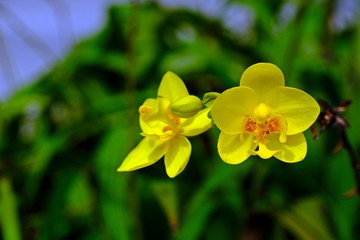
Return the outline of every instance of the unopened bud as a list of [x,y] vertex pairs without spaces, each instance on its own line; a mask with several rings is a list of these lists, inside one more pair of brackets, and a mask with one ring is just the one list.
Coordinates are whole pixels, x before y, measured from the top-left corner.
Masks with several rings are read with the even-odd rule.
[[203,106],[201,100],[197,97],[193,95],[189,95],[179,99],[173,103],[171,109],[174,114],[179,117],[184,118],[189,118],[195,115],[201,110]]
[[221,93],[213,92],[207,92],[209,93],[205,93],[203,97],[202,103],[207,107],[211,107],[214,101],[220,94]]

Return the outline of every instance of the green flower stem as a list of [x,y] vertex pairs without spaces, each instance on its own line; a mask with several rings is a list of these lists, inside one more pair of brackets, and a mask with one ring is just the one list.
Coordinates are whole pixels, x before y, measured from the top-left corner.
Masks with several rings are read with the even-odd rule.
[[11,183],[9,179],[5,177],[1,177],[0,180],[0,221],[2,228],[2,234],[4,240],[16,240],[21,239],[21,236],[19,222],[17,214],[16,205],[16,198],[13,193]]
[[140,212],[141,211],[140,206],[139,188],[138,179],[136,174],[130,174],[129,177],[128,181],[129,185],[129,205],[131,216],[131,222],[132,228],[131,230],[133,235],[133,239],[138,240],[143,240],[144,238],[141,225]]

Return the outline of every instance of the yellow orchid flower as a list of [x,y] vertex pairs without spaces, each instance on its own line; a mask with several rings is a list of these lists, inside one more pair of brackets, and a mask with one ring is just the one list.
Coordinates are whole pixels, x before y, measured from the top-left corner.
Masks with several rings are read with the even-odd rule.
[[187,137],[194,136],[203,133],[211,127],[211,121],[207,116],[209,109],[204,109],[200,111],[192,117],[188,118],[182,118],[175,115],[171,109],[171,105],[178,100],[189,95],[187,88],[181,79],[175,74],[171,72],[167,72],[162,79],[158,90],[157,99],[152,98],[146,99],[142,106],[139,107],[141,134],[144,138],[141,141],[126,157],[117,171],[133,171],[150,165],[156,162],[164,156],[166,171],[168,176],[172,178],[176,176],[182,172],[186,166],[190,157],[191,151],[191,145]]
[[227,163],[232,164],[237,164],[242,162],[247,159],[250,155],[257,155],[264,159],[267,159],[273,156],[282,161],[287,162],[297,162],[303,160],[307,152],[307,147],[306,140],[302,132],[311,126],[317,118],[320,112],[320,108],[316,100],[306,93],[298,89],[284,86],[284,77],[280,69],[274,65],[269,63],[259,63],[253,65],[246,69],[241,78],[240,82],[240,86],[229,89],[219,95],[212,106],[211,115],[215,123],[221,131],[218,142],[218,149],[220,157]]

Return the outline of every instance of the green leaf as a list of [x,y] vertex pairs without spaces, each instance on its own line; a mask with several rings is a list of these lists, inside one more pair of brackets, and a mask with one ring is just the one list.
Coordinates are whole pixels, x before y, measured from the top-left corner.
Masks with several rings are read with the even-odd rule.
[[132,144],[135,140],[129,137],[132,133],[132,128],[124,127],[120,127],[118,128],[110,129],[104,136],[98,149],[94,161],[94,166],[99,184],[100,191],[99,200],[102,221],[103,221],[106,234],[109,235],[110,239],[121,240],[132,239],[131,233],[132,231],[132,225],[135,216],[130,216],[133,214],[131,206],[129,190],[129,173],[118,173],[116,170],[127,153],[129,148],[126,143]]
[[300,201],[294,205],[288,210],[286,210],[278,214],[278,217],[281,225],[299,239],[310,240],[315,240],[320,239],[327,240],[333,239],[331,232],[328,225],[326,216],[324,214],[323,209],[323,205],[321,199],[317,198],[310,198],[308,199],[304,199]]
[[153,191],[159,202],[167,218],[172,231],[176,231],[178,227],[179,223],[179,215],[178,200],[178,196],[176,190],[176,186],[174,182],[170,181],[156,181],[152,183],[152,187]]
[[208,200],[202,204],[195,210],[194,211],[191,217],[186,218],[181,227],[181,229],[176,236],[175,239],[182,240],[194,240],[199,239],[199,237],[204,228],[205,227],[210,215],[212,212],[216,207],[216,203],[212,200]]
[[21,235],[19,221],[17,213],[17,208],[16,197],[13,192],[10,180],[5,177],[1,177],[0,180],[0,222],[3,230],[2,233],[4,240],[16,240],[21,239]]

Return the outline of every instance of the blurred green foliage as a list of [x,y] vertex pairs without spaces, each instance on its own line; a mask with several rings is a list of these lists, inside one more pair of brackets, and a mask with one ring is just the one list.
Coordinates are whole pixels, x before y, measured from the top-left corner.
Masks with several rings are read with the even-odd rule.
[[254,157],[239,165],[231,166],[222,162],[217,153],[216,146],[219,132],[215,127],[205,134],[190,139],[193,149],[190,161],[184,172],[174,179],[167,178],[162,160],[152,166],[130,173],[117,173],[116,169],[124,158],[140,140],[137,108],[147,98],[156,96],[156,90],[164,73],[170,69],[182,78],[192,94],[200,97],[208,91],[221,91],[237,85],[243,70],[255,62],[272,62],[283,70],[288,86],[301,88],[316,98],[322,98],[334,104],[349,99],[354,101],[345,114],[351,125],[347,132],[358,155],[360,144],[359,114],[360,44],[360,25],[349,26],[345,30],[335,31],[328,24],[336,8],[335,1],[291,1],[296,10],[293,17],[285,21],[279,18],[279,12],[288,1],[241,1],[254,15],[254,21],[248,33],[239,35],[224,27],[222,22],[187,9],[167,9],[154,4],[115,6],[109,9],[107,24],[100,33],[76,45],[70,54],[33,84],[21,90],[0,106],[0,228],[3,240],[32,239],[279,239],[358,239],[360,232],[359,196],[343,199],[343,194],[355,186],[353,170],[345,150],[333,152],[339,138],[336,129],[329,129],[316,142],[307,131],[308,154],[304,161],[294,164],[283,163],[273,158],[266,160]]

